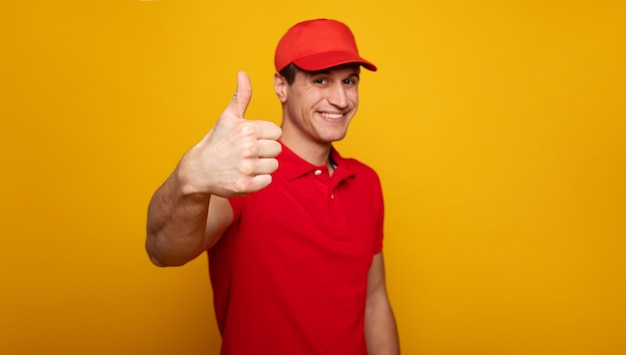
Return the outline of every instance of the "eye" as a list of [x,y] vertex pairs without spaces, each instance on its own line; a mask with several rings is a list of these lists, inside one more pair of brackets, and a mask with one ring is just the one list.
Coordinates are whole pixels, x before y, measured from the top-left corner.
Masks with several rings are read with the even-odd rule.
[[343,82],[344,85],[356,85],[358,82],[358,80],[353,78],[349,79],[344,79]]
[[328,81],[324,78],[318,78],[314,79],[314,81],[316,84],[326,84],[327,82]]

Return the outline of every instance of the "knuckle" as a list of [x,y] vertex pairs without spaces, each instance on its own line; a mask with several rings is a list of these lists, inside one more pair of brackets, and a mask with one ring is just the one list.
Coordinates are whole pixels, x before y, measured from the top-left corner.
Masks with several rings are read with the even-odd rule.
[[239,179],[234,182],[233,187],[233,192],[237,194],[244,194],[250,192],[251,183],[250,179]]
[[239,173],[243,175],[248,176],[252,175],[254,172],[254,164],[249,160],[244,160],[239,164],[238,169]]
[[256,128],[253,122],[247,121],[245,121],[240,124],[238,128],[238,132],[241,137],[250,136],[254,136],[256,133]]
[[240,153],[243,158],[247,158],[252,157],[258,155],[259,149],[255,141],[246,141],[241,144],[240,149]]

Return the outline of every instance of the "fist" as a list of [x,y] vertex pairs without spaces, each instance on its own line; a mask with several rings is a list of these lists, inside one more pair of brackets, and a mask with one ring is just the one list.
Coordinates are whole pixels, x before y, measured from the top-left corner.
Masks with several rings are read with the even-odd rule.
[[248,75],[242,71],[238,75],[238,83],[236,92],[232,100],[208,134],[183,157],[179,166],[179,178],[182,179],[183,193],[205,193],[217,195],[223,197],[232,197],[241,196],[267,187],[272,181],[271,175],[278,167],[278,163],[275,158],[281,151],[282,147],[278,140],[283,133],[277,125],[267,121],[246,120],[244,116],[251,99],[251,85]]

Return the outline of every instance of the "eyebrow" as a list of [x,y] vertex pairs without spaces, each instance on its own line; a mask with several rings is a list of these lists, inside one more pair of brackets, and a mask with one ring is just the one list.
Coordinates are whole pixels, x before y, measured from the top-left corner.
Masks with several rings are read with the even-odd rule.
[[[317,71],[313,71],[309,72],[310,76],[323,75],[331,75],[331,71],[327,70],[321,70]],[[356,77],[357,79],[360,78],[360,74],[359,71],[354,71],[347,76],[350,77]]]

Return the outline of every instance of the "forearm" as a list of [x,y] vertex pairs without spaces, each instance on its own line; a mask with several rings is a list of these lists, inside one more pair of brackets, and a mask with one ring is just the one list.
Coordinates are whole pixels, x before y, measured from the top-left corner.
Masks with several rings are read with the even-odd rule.
[[368,350],[368,354],[373,355],[400,355],[397,328],[394,315],[386,295],[375,299],[369,299],[366,306],[365,319],[365,334]]
[[383,255],[380,253],[373,257],[368,277],[368,292],[366,301],[365,316],[365,335],[369,355],[397,355],[400,353],[397,329],[395,319],[388,297],[385,284],[385,276]]
[[148,213],[146,248],[152,262],[159,266],[173,266],[182,265],[196,257],[203,251],[205,243],[205,229],[210,199],[210,194],[185,194],[176,170],[168,179],[155,193],[150,202]]

